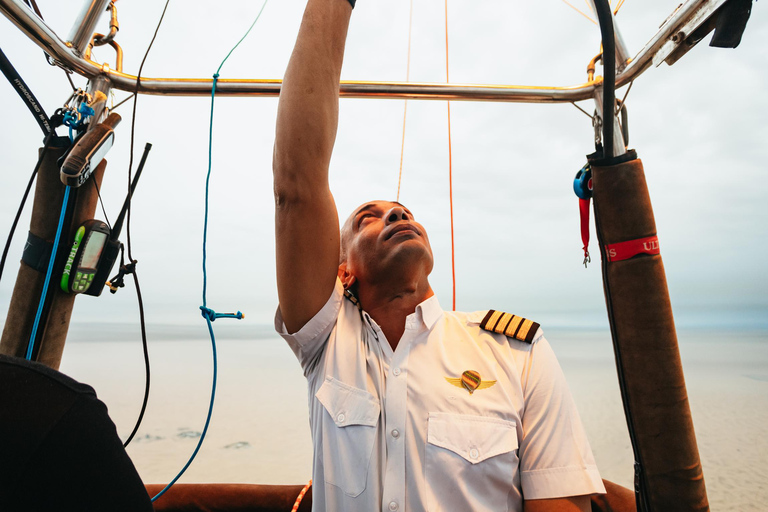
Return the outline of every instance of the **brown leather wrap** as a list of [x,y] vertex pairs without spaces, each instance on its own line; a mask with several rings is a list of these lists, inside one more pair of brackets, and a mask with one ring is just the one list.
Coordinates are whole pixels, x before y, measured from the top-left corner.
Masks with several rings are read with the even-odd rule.
[[[290,512],[293,505],[303,486],[299,485],[212,484],[176,484],[153,503],[156,512]],[[607,493],[592,497],[591,508],[593,512],[635,512],[634,493],[630,490],[609,481],[603,480]],[[297,510],[303,512],[311,510],[312,496],[311,486]],[[164,484],[147,484],[146,488],[149,496],[155,496],[164,488]]]
[[[21,262],[0,343],[0,353],[24,358],[44,283],[45,273],[37,271]],[[65,187],[60,181],[57,160],[65,152],[65,148],[50,147],[38,172],[29,231],[38,237],[53,242],[57,228]],[[75,296],[62,292],[59,286],[60,276],[53,275],[49,286],[54,288],[53,300],[46,324],[39,327],[44,330],[41,346],[36,360],[54,369],[58,369],[62,356]],[[93,179],[100,185],[106,164],[104,159],[86,183],[79,188],[71,225],[77,227],[85,220],[93,218],[98,198]],[[66,245],[71,245],[71,239],[60,241]]]
[[640,476],[647,491],[649,511],[707,511],[709,507],[687,395],[663,264],[660,255],[641,254],[627,260],[608,262],[605,253],[605,245],[656,235],[656,227],[641,161],[636,160],[604,167],[592,165],[593,195],[598,238],[601,250],[605,291],[623,400],[636,458],[642,468]]
[[[289,512],[304,485],[265,485],[243,484],[176,484],[154,502],[154,507],[157,512]],[[299,506],[299,512],[311,511],[312,495],[311,486]],[[166,486],[162,484],[146,484],[149,496],[154,497]]]

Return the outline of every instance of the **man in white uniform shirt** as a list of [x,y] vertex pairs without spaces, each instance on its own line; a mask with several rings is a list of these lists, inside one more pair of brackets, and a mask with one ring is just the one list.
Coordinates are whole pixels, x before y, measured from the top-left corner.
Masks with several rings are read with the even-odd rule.
[[442,311],[428,281],[434,260],[426,231],[402,204],[375,200],[356,209],[341,229],[328,182],[328,169],[337,128],[339,80],[347,31],[354,0],[309,0],[281,90],[274,153],[274,183],[276,206],[277,272],[279,302],[275,326],[296,354],[308,379],[310,418],[314,449],[314,511],[588,511],[591,494],[605,492],[562,372],[538,325],[512,315],[484,311],[470,314]]

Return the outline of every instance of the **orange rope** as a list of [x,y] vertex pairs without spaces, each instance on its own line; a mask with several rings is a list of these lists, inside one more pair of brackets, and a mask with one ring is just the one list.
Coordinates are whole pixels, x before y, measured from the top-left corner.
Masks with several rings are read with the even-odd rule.
[[562,0],[564,3],[570,7],[583,16],[591,22],[597,25],[597,22],[589,16],[570,3],[566,0]]
[[[450,213],[451,245],[452,275],[452,309],[456,310],[456,287],[455,264],[455,251],[454,228],[453,203],[452,182],[452,153],[451,128],[450,101],[447,101],[448,127],[449,174],[449,191]],[[445,38],[446,60],[446,83],[450,83],[449,74],[448,17],[448,0],[445,0]]]
[[[404,150],[406,121],[407,107],[408,100],[406,99],[404,103],[403,125],[402,134],[400,164],[398,180],[397,196],[396,201],[399,201],[402,174]],[[411,49],[412,20],[413,4],[413,0],[411,0],[410,5],[409,21],[407,67],[406,82],[409,82],[410,71]]]
[[307,485],[304,486],[304,487],[299,494],[292,508],[292,512],[297,512],[301,502],[303,499],[307,491],[308,491],[312,484],[312,480],[310,479]]

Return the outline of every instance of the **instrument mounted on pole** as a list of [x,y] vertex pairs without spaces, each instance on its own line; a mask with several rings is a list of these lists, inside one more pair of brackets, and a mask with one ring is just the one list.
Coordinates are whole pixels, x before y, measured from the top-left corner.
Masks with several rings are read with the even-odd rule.
[[112,113],[104,121],[82,136],[69,153],[61,166],[60,177],[62,183],[73,188],[77,188],[84,184],[98,165],[104,158],[114,143],[114,129],[121,120],[120,114]]

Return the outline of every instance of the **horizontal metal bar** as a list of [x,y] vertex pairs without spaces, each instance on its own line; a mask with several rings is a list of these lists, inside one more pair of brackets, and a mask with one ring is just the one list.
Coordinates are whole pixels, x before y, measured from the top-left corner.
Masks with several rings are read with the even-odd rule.
[[[589,98],[599,80],[592,83],[568,88],[524,86],[426,83],[375,82],[361,81],[341,81],[340,96],[350,98],[368,98],[372,97],[385,98],[448,100],[498,101],[544,103],[576,101]],[[141,78],[139,92],[145,94],[181,96],[186,95],[211,95],[212,80],[207,79],[150,79]],[[233,96],[279,96],[282,80],[226,79],[218,79],[216,95]],[[110,71],[110,76],[116,88],[131,91],[135,86],[135,77]]]
[[[599,77],[596,81],[565,87],[550,87],[507,85],[492,85],[341,81],[341,97],[358,98],[371,97],[380,98],[489,101],[537,103],[569,102],[592,99],[595,87],[602,82]],[[137,77],[110,69],[108,65],[102,65],[83,58],[65,43],[20,0],[0,0],[0,11],[31,39],[62,65],[88,78],[106,74],[116,89],[132,92],[136,89]],[[617,88],[632,81],[649,67],[655,54],[687,19],[700,7],[717,0],[689,0],[672,15],[656,34],[616,78]],[[192,96],[211,95],[212,79],[169,78],[147,78],[141,77],[138,92],[144,94],[179,96]],[[233,79],[219,79],[217,83],[217,94],[229,96],[278,96],[282,80]]]

